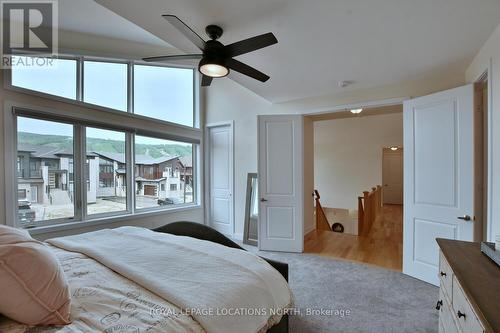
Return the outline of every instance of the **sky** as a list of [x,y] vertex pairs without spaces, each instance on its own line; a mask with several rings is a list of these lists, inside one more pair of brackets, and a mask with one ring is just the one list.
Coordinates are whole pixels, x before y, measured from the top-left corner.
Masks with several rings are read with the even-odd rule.
[[[134,65],[134,113],[193,127],[193,70],[142,65]],[[85,61],[83,73],[84,79],[84,89],[83,98],[85,102],[95,104],[122,111],[127,111],[127,65],[118,63],[107,63],[91,61]],[[64,97],[76,100],[76,88],[77,64],[76,60],[58,59],[54,68],[28,68],[20,67],[12,69],[12,85]],[[41,127],[34,122],[25,122],[27,132],[42,134],[69,135],[64,126],[56,126],[56,124],[45,124]],[[92,131],[94,137],[115,139],[118,133],[109,132],[105,133]]]

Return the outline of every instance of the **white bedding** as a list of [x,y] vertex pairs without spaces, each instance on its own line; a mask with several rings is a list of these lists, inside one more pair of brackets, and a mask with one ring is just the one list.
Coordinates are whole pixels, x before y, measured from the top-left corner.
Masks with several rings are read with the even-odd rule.
[[[186,314],[182,314],[179,308],[151,292],[145,289],[85,255],[51,247],[61,264],[69,284],[72,298],[71,309],[71,315],[72,323],[65,326],[31,327],[0,317],[0,333],[125,333],[145,333],[185,332],[196,333],[205,332],[198,322]],[[151,308],[160,308],[171,315],[159,316],[151,316]]]
[[[191,316],[182,317],[182,321],[192,317],[209,333],[262,332],[281,320],[280,313],[273,315],[272,311],[282,310],[292,305],[292,294],[284,278],[264,260],[248,252],[197,239],[153,232],[147,229],[131,227],[123,227],[111,230],[107,229],[85,234],[53,239],[48,241],[51,244],[69,251],[82,253],[143,287],[184,311],[190,311]],[[195,331],[200,328],[195,325],[186,331]],[[227,315],[230,311],[234,315]]]

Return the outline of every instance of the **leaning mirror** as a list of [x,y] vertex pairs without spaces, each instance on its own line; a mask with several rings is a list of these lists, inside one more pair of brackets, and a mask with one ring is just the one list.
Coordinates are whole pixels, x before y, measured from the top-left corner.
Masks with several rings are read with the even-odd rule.
[[258,184],[257,173],[249,173],[247,177],[246,205],[245,216],[244,236],[243,243],[256,246],[258,245]]

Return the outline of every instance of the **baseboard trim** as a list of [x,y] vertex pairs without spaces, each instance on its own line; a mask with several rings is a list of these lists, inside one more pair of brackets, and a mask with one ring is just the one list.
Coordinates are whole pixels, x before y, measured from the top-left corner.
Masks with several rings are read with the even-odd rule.
[[304,237],[305,237],[312,232],[316,230],[316,228],[315,224],[312,224],[312,225],[305,229],[304,232]]

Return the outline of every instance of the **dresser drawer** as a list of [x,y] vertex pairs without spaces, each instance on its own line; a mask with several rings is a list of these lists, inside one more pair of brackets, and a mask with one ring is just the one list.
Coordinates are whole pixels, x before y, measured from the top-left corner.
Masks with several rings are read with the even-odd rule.
[[448,302],[447,297],[443,293],[443,289],[441,284],[439,296],[440,301],[442,301],[441,306],[439,312],[439,332],[450,333],[460,333],[459,329],[457,328],[457,324],[453,317],[453,311],[451,306]]
[[453,315],[458,322],[460,327],[463,332],[472,333],[480,333],[485,332],[475,313],[467,299],[460,284],[455,276],[453,279],[453,299],[452,303],[453,311]]
[[451,302],[453,294],[452,291],[453,272],[449,264],[444,256],[442,252],[440,252],[439,267],[439,276],[441,288],[444,289],[444,294],[448,297]]

